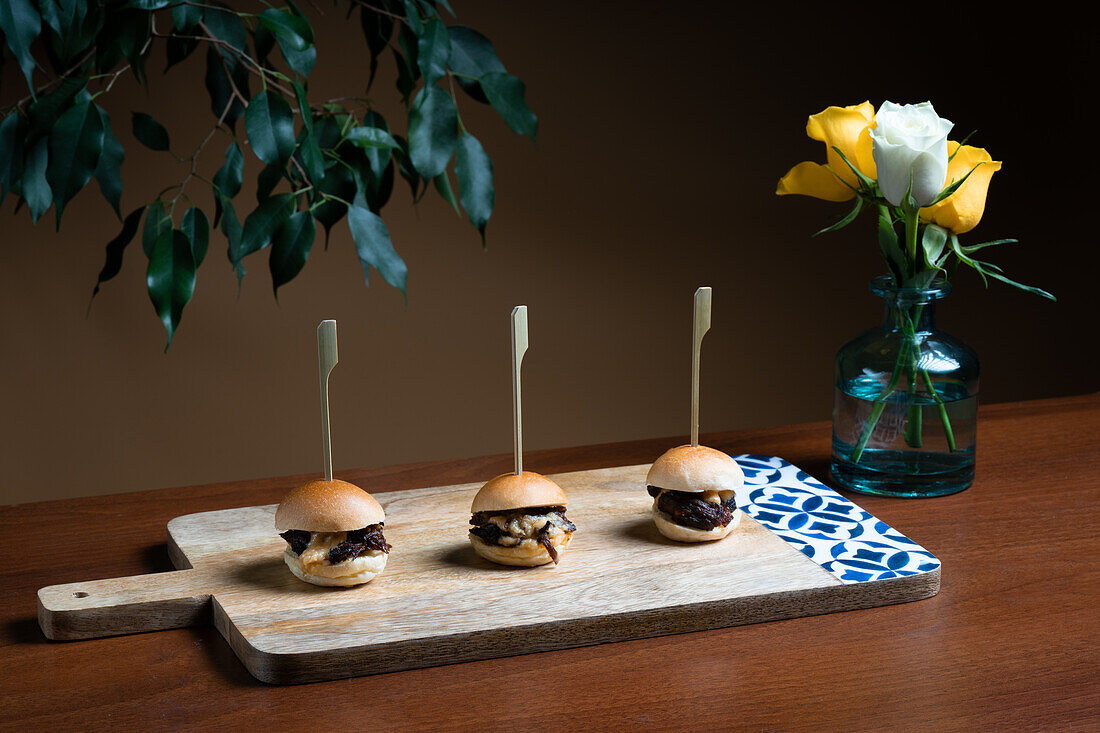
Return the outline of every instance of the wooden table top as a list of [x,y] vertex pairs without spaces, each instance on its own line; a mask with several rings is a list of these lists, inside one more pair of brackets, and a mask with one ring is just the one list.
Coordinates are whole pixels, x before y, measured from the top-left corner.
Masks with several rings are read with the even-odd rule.
[[[4,588],[0,640],[0,726],[21,730],[99,727],[237,728],[258,722],[270,727],[315,718],[332,727],[588,730],[601,728],[704,729],[857,729],[1096,730],[1100,718],[1100,394],[982,407],[976,483],[964,493],[925,501],[853,496],[855,502],[935,553],[943,562],[942,591],[931,599],[895,606],[301,686],[271,687],[251,678],[213,626],[77,642],[47,642],[37,626],[35,592],[46,585],[172,569],[164,546],[166,522],[176,516],[193,512],[276,502],[301,476],[0,507],[0,577]],[[826,480],[830,430],[826,422],[706,435],[702,442],[730,451],[779,455]],[[483,480],[511,468],[510,455],[338,473],[372,492]],[[546,473],[649,462],[675,438],[528,453],[525,464]]]

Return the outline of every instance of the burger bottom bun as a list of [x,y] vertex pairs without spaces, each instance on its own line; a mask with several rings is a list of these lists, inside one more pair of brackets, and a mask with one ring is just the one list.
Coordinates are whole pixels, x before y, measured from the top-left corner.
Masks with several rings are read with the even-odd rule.
[[[502,565],[531,567],[543,565],[554,562],[544,546],[534,540],[528,539],[513,547],[505,547],[486,543],[475,535],[470,535],[470,541],[476,553],[487,560]],[[561,557],[571,540],[572,533],[566,533],[557,541],[551,541],[552,545]]]
[[676,524],[668,514],[659,510],[655,500],[652,512],[654,521],[659,532],[667,538],[682,542],[702,542],[719,540],[725,537],[739,524],[743,511],[735,508],[731,521],[723,527],[716,527],[711,530],[703,530]]
[[336,565],[313,564],[308,571],[304,568],[299,557],[288,548],[284,553],[284,559],[291,572],[302,581],[319,586],[352,586],[367,583],[385,569],[388,557],[387,553],[367,554]]

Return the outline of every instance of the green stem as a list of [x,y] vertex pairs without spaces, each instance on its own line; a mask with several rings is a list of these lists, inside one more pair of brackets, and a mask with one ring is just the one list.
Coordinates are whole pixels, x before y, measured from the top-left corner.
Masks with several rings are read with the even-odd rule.
[[905,216],[906,246],[908,257],[908,263],[911,277],[918,273],[917,256],[919,221],[919,208],[910,209],[907,205],[903,210]]
[[927,370],[922,369],[921,374],[931,395],[936,403],[941,423],[942,423],[950,452],[956,451],[956,444],[949,416],[947,412],[946,405],[935,387]]
[[922,408],[917,399],[917,391],[919,384],[917,375],[920,350],[916,328],[923,310],[923,305],[916,307],[914,314],[903,311],[906,322],[903,332],[906,338],[911,344],[910,350],[911,354],[907,364],[907,376],[909,401],[905,437],[906,444],[914,448],[922,448]]
[[883,391],[873,400],[871,412],[851,455],[852,463],[858,463],[875,428],[885,407],[885,400],[893,393],[900,378],[904,359],[907,352],[907,342],[903,344],[890,379]]

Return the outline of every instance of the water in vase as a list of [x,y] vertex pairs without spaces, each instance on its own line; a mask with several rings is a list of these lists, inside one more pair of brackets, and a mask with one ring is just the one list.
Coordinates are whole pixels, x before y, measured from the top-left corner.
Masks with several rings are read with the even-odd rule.
[[[842,487],[861,492],[902,497],[943,495],[957,492],[969,486],[974,478],[977,397],[962,384],[943,382],[936,385],[940,403],[926,392],[913,393],[899,388],[886,398],[879,418],[857,461],[851,460],[871,416],[875,400],[883,391],[881,380],[865,376],[844,381],[835,388],[831,473]],[[944,424],[945,413],[954,439],[954,451],[950,446]]]

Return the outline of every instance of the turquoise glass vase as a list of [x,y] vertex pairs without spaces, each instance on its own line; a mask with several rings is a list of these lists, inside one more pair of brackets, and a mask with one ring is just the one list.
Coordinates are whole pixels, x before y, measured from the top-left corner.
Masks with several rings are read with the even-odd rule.
[[885,300],[885,317],[882,325],[866,331],[843,346],[836,356],[831,469],[832,479],[838,488],[865,494],[913,498],[939,496],[962,491],[971,485],[974,477],[979,370],[977,354],[961,340],[936,328],[935,303],[950,293],[950,284],[940,280],[927,287],[897,287],[887,275],[871,281],[871,292]]

